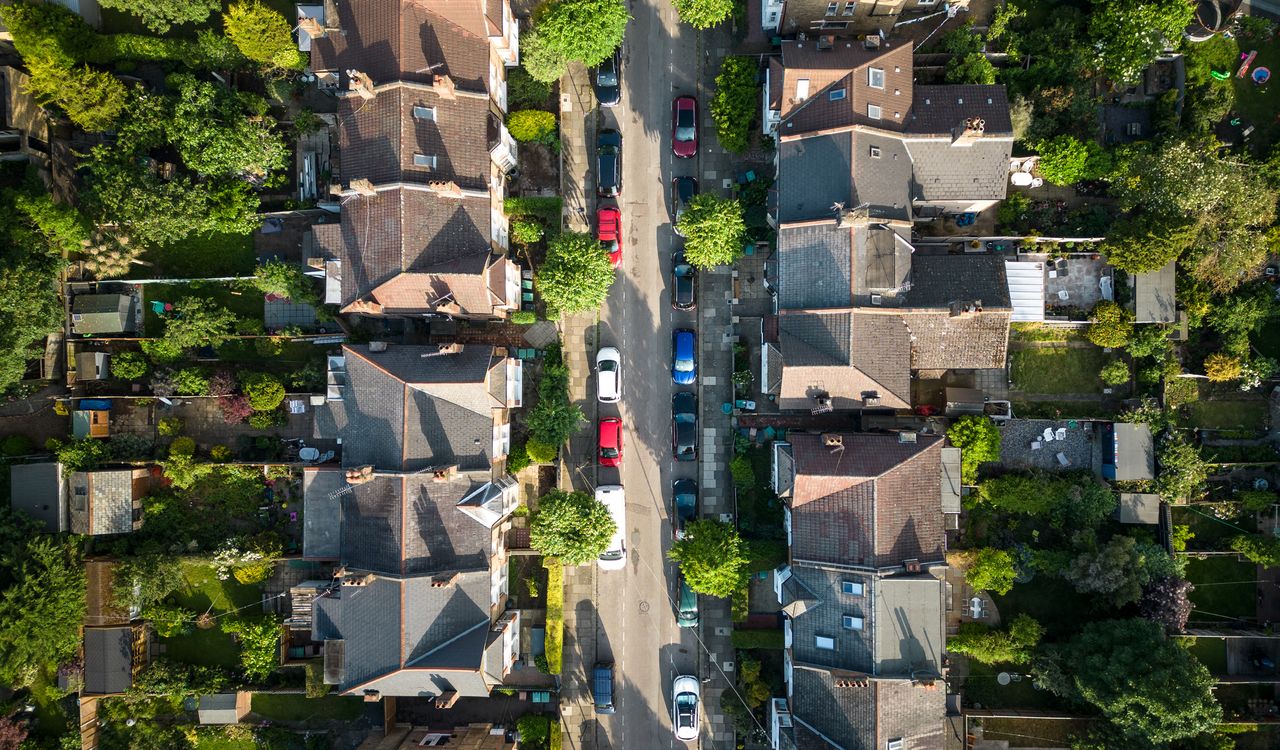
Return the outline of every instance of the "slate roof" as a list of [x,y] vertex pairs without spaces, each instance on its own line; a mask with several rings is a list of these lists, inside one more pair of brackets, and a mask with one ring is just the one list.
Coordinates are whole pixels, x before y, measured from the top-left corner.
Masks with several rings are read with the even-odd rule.
[[1002,200],[1006,196],[1009,173],[1009,161],[1012,150],[1012,137],[996,139],[985,136],[969,146],[954,146],[948,138],[937,140],[906,140],[905,146],[910,155],[912,170],[912,183],[911,197],[917,201],[957,201]]
[[11,467],[10,486],[10,503],[13,510],[22,511],[41,524],[48,533],[66,532],[69,528],[67,486],[63,479],[61,465],[55,462],[30,464],[16,464]]
[[839,202],[852,209],[852,136],[847,133],[836,133],[780,142],[778,156],[779,164],[777,189],[778,197],[778,219],[780,223],[822,218],[834,219],[833,204]]
[[342,71],[356,69],[370,76],[375,84],[398,80],[430,83],[434,74],[448,74],[459,87],[471,87],[483,90],[488,70],[489,46],[486,39],[447,19],[443,14],[457,18],[468,27],[475,26],[469,19],[455,15],[451,10],[455,3],[423,0],[348,0],[337,4],[339,32],[312,41],[312,69]]
[[127,533],[133,531],[134,471],[129,469],[74,472],[69,479],[70,491],[69,498],[71,531],[78,534],[99,535]]
[[937,685],[931,688],[914,685],[908,680],[898,679],[887,680],[875,679],[850,685],[848,675],[797,665],[793,671],[792,713],[795,724],[795,745],[798,750],[881,750],[892,739],[902,739],[908,750],[941,750],[944,746],[945,692]]
[[851,305],[853,228],[849,227],[837,227],[834,219],[797,225],[784,225],[778,230],[777,255],[779,285],[778,304],[781,309],[814,309],[844,307]]
[[344,345],[347,381],[342,400],[330,402],[317,412],[317,437],[342,437],[344,467],[371,465],[381,469],[413,470],[456,464],[461,471],[489,470],[492,465],[493,409],[504,406],[490,395],[485,377],[496,356],[492,346],[467,345],[458,353],[441,354],[435,346],[391,346],[382,352],[372,352],[367,345]]
[[341,470],[330,468],[307,467],[304,471],[303,480],[304,509],[303,520],[303,556],[308,559],[325,560],[337,560],[340,554],[340,527],[342,507],[342,495],[347,484]]
[[131,626],[124,626],[84,629],[84,689],[85,694],[104,695],[122,694],[132,685],[132,652],[133,632]]
[[796,473],[792,497],[792,559],[876,568],[895,566],[912,557],[923,562],[942,560],[944,537],[940,498],[942,438],[917,434],[915,443],[903,443],[893,434],[842,433],[843,451],[826,448],[821,435],[805,433],[790,436]]
[[901,317],[893,314],[846,310],[821,313],[797,312],[778,316],[779,347],[784,363],[779,399],[781,408],[811,408],[813,394],[827,392],[835,409],[860,406],[864,393],[875,391],[886,408],[908,408],[910,399],[910,342],[908,330]]
[[489,622],[490,575],[487,570],[460,573],[443,587],[430,577],[417,577],[400,580],[378,577],[364,585],[344,584],[334,596],[317,599],[313,607],[314,637],[321,640],[338,639],[344,640],[343,675],[340,691],[358,693],[368,688],[396,696],[436,696],[453,689],[465,697],[486,697],[489,691],[480,674]]
[[488,480],[488,474],[481,476],[459,474],[449,481],[436,481],[429,475],[379,477],[354,487],[341,496],[340,557],[343,564],[353,569],[393,575],[426,575],[452,570],[488,570],[492,536],[489,528],[456,507],[461,500]]

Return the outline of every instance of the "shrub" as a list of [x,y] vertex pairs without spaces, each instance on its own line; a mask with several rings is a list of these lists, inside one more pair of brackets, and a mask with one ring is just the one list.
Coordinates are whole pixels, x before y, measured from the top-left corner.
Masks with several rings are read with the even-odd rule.
[[267,412],[277,409],[284,399],[285,395],[285,389],[282,383],[272,375],[265,373],[253,373],[244,378],[242,382],[244,394],[248,399],[250,405],[255,411]]
[[195,396],[208,394],[209,380],[204,370],[198,367],[188,367],[177,371],[173,376],[174,387],[178,395]]
[[506,471],[510,474],[516,474],[531,464],[524,442],[514,442],[509,451],[506,460]]
[[734,483],[738,490],[744,492],[753,488],[756,483],[754,472],[749,458],[744,455],[735,455],[730,462],[730,470]]
[[279,665],[279,645],[281,633],[281,626],[272,616],[259,620],[253,620],[234,618],[227,618],[222,621],[222,631],[236,635],[241,649],[241,666],[247,678],[251,681],[262,681],[269,677]]
[[989,591],[997,595],[1005,595],[1012,589],[1016,575],[1013,555],[1008,551],[992,548],[983,548],[972,552],[969,557],[969,563],[965,573],[966,581],[975,589]]
[[551,720],[547,714],[527,714],[520,717],[517,721],[517,731],[519,735],[521,747],[528,747],[535,750],[548,747]]
[[989,664],[1004,663],[1025,664],[1030,662],[1034,650],[1044,633],[1044,628],[1038,621],[1024,613],[1017,616],[1006,631],[994,630],[983,624],[975,622],[962,622],[958,634],[947,639],[947,649],[952,652],[963,653],[978,661]]
[[140,380],[148,374],[150,367],[141,351],[128,351],[110,356],[110,372],[116,379],[131,381]]
[[174,437],[179,435],[184,427],[184,421],[180,418],[172,417],[159,420],[157,427],[158,434],[162,437]]
[[210,450],[210,455],[213,460],[217,462],[226,462],[232,458],[232,451],[227,445],[214,445]]
[[1116,358],[1107,363],[1102,369],[1099,376],[1104,383],[1111,386],[1118,386],[1129,382],[1131,374],[1129,364],[1122,359]]
[[273,260],[262,264],[255,270],[254,287],[264,294],[271,294],[297,302],[316,304],[319,302],[319,295],[316,289],[316,282],[310,277],[305,275],[299,266],[277,260]]
[[251,428],[259,430],[268,430],[279,425],[283,412],[277,411],[254,411],[248,418],[248,423]]
[[1280,566],[1280,540],[1272,536],[1263,534],[1256,534],[1252,535],[1239,535],[1231,540],[1231,549],[1241,554],[1252,562],[1267,567],[1273,567]]
[[240,424],[245,422],[249,417],[255,413],[246,396],[240,395],[232,395],[219,398],[219,404],[224,420],[228,424]]
[[228,395],[234,392],[236,387],[236,380],[234,374],[225,370],[219,370],[209,377],[206,389],[206,395],[219,397]]
[[1113,301],[1103,300],[1096,304],[1091,313],[1090,324],[1086,332],[1087,338],[1097,346],[1107,348],[1123,348],[1130,340],[1134,327],[1131,313]]
[[223,16],[226,35],[245,57],[265,67],[279,69],[302,69],[306,61],[295,45],[290,24],[283,15],[255,0],[246,0],[232,5]]
[[756,82],[756,58],[743,56],[733,56],[724,59],[721,69],[715,80],[716,89],[710,105],[711,116],[716,126],[718,140],[725,149],[733,153],[743,153],[748,147],[758,105],[759,87]]
[[196,613],[181,607],[168,605],[160,603],[148,606],[142,611],[142,617],[150,622],[158,635],[167,638],[188,634],[193,630],[196,618]]
[[1216,352],[1207,356],[1204,361],[1205,374],[1210,382],[1226,382],[1240,379],[1242,372],[1242,362],[1240,358],[1220,352]]
[[505,215],[511,217],[532,216],[541,219],[546,226],[556,233],[561,224],[563,201],[559,196],[528,196],[526,197],[509,197],[504,199],[503,205]]
[[544,559],[543,564],[547,571],[545,653],[546,671],[551,674],[560,674],[562,667],[563,633],[564,622],[563,618],[564,592],[563,567],[556,559]]
[[510,111],[530,109],[539,109],[545,107],[552,94],[552,85],[536,79],[522,65],[508,69],[507,76],[508,103]]
[[170,444],[169,453],[169,457],[190,458],[194,456],[196,449],[196,444],[193,438],[187,437],[178,437]]
[[543,227],[537,220],[518,218],[510,222],[510,239],[521,246],[527,246],[537,242],[542,239],[544,232]]
[[507,125],[512,137],[521,142],[534,142],[545,143],[554,137],[556,130],[556,118],[553,113],[543,110],[522,110],[511,113],[508,117]]
[[332,686],[325,683],[323,661],[313,659],[305,663],[305,693],[307,698],[322,698],[331,692]]
[[1104,176],[1109,170],[1108,159],[1098,144],[1091,140],[1086,142],[1069,135],[1061,135],[1051,140],[1038,142],[1035,146],[1041,157],[1037,166],[1038,172],[1049,182],[1059,185],[1071,185],[1086,179],[1092,179]]
[[962,482],[972,485],[976,483],[979,464],[998,460],[1000,449],[1000,434],[993,421],[984,416],[966,415],[956,420],[947,431],[947,436],[953,445],[962,449]]
[[1254,512],[1259,512],[1269,510],[1273,504],[1277,502],[1278,497],[1276,493],[1263,490],[1246,490],[1237,493],[1237,498],[1246,510]]
[[0,441],[0,455],[11,457],[23,455],[30,453],[34,448],[34,443],[27,435],[15,434],[6,437]]
[[537,464],[545,464],[553,462],[558,454],[559,449],[558,446],[544,443],[534,438],[530,437],[525,444],[525,449],[528,460]]
[[526,311],[523,310],[512,313],[510,320],[513,324],[522,325],[531,325],[537,322],[537,315],[532,311]]

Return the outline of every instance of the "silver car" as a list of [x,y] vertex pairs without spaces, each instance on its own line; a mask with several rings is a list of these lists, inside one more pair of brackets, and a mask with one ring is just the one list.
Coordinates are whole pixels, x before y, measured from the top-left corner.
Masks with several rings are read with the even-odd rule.
[[696,676],[682,675],[676,677],[673,683],[672,694],[673,729],[676,738],[685,742],[695,741],[699,735],[699,716],[700,684]]

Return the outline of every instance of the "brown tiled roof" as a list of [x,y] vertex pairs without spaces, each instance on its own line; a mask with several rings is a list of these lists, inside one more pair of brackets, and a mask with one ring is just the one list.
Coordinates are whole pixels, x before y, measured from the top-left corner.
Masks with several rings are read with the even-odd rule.
[[[430,86],[406,84],[380,87],[374,99],[365,100],[357,96],[344,96],[339,104],[340,140],[343,174],[347,183],[356,178],[367,179],[376,185],[403,182],[453,181],[461,187],[482,190],[487,187],[490,171],[490,129],[496,129],[488,98],[458,93],[452,101],[438,96]],[[434,119],[419,119],[412,116],[415,105],[435,108]],[[415,154],[437,157],[435,168],[415,166]]]
[[821,435],[803,433],[790,437],[796,470],[792,499],[792,558],[798,560],[879,567],[894,566],[909,558],[930,561],[942,558],[944,534],[939,496],[942,439],[938,436],[917,435],[914,443],[902,443],[895,434],[841,433],[842,449],[827,448]]
[[[890,130],[901,130],[908,117],[912,102],[913,89],[912,44],[868,50],[859,41],[837,40],[835,49],[818,50],[814,41],[783,43],[783,63],[786,68],[782,101],[783,133],[787,134],[864,124]],[[868,69],[873,67],[884,70],[884,88],[874,88],[869,85]],[[795,101],[797,83],[801,78],[810,80],[808,98],[802,102]],[[878,120],[868,117],[868,104],[881,107],[882,115]],[[842,88],[846,91],[844,98],[832,101],[827,92]]]
[[1005,311],[985,311],[981,313],[967,313],[952,317],[949,312],[909,313],[903,315],[911,337],[911,367],[917,370],[952,369],[986,369],[1003,368],[1006,362],[1008,333],[1012,314]]
[[[452,0],[346,0],[337,4],[340,31],[312,41],[312,67],[316,70],[358,70],[370,76],[376,85],[396,81],[415,81],[429,84],[434,74],[448,74],[459,87],[485,91],[490,52],[488,39],[441,15],[465,4]],[[459,13],[458,20],[475,26],[468,13]]]
[[986,136],[1012,136],[1012,127],[1006,90],[1003,85],[947,84],[943,85],[923,85],[916,87],[906,131],[913,134],[948,135],[965,120],[971,118],[984,119]]
[[842,311],[786,313],[778,317],[779,345],[784,362],[780,407],[810,409],[815,391],[825,391],[837,409],[861,405],[864,392],[875,391],[881,400],[881,406],[892,408],[910,408],[910,351],[909,332],[900,317],[891,314]]

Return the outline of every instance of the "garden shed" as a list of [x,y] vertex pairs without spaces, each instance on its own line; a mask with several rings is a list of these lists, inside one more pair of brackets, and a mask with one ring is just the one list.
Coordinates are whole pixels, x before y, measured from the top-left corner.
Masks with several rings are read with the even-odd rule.
[[1149,425],[1130,423],[1115,423],[1103,425],[1103,456],[1102,475],[1107,479],[1114,481],[1132,481],[1153,479],[1155,467],[1154,442]]
[[1134,291],[1133,299],[1135,323],[1173,323],[1177,321],[1176,306],[1176,277],[1175,262],[1171,261],[1159,270],[1137,274],[1133,277]]
[[1160,496],[1156,494],[1142,493],[1121,493],[1119,497],[1119,505],[1116,511],[1116,517],[1121,523],[1154,525],[1159,523],[1160,515]]
[[54,462],[41,463],[13,465],[10,471],[11,509],[25,513],[42,525],[44,530],[49,533],[67,532],[69,523],[66,485],[63,481],[61,464]]
[[83,294],[75,296],[72,306],[72,332],[79,335],[118,334],[133,331],[136,327],[134,321],[134,301],[131,296],[122,294]]
[[251,700],[251,694],[247,691],[238,691],[234,693],[223,693],[200,696],[197,712],[198,720],[201,725],[220,725],[237,724],[250,712]]

